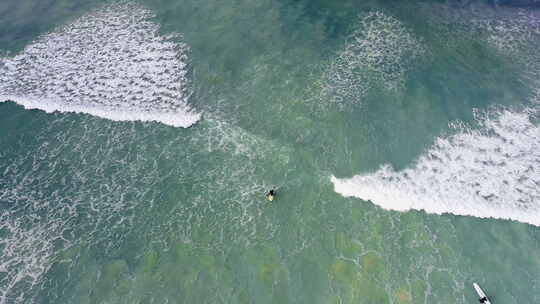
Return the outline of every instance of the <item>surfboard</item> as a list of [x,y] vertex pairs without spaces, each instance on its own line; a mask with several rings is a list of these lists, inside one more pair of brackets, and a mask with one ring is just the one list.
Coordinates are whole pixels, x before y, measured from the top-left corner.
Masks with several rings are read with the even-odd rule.
[[273,201],[274,197],[275,196],[269,195],[268,194],[267,198],[269,201]]
[[491,304],[491,303],[484,292],[477,283],[473,283],[473,286],[477,293],[480,298],[480,299],[486,297],[487,300],[483,303],[486,304]]

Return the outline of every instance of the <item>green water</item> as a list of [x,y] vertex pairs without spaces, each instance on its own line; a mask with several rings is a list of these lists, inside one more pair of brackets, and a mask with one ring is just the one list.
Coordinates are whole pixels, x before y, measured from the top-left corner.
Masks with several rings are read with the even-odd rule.
[[[527,103],[534,86],[521,77],[525,65],[482,41],[482,30],[462,32],[461,24],[432,23],[426,15],[445,7],[435,3],[402,4],[391,1],[357,1],[149,0],[140,3],[155,13],[163,34],[179,32],[189,48],[190,103],[204,118],[189,128],[176,128],[155,122],[117,122],[82,114],[27,110],[13,102],[0,103],[0,207],[4,219],[18,229],[0,228],[4,253],[12,246],[14,254],[0,260],[9,271],[0,270],[1,303],[472,303],[477,300],[471,283],[480,282],[495,303],[540,302],[540,232],[538,227],[517,222],[461,216],[389,211],[362,200],[344,197],[334,192],[329,176],[346,176],[375,170],[385,162],[402,169],[411,163],[440,135],[450,131],[449,121],[473,121],[473,108],[486,109],[494,105],[519,106]],[[353,85],[348,93],[362,100],[344,100],[338,107],[323,90],[329,70],[364,16],[374,10],[393,17],[416,38],[426,53],[408,60],[402,75],[373,69],[367,77],[403,81],[397,90],[389,90],[379,81],[360,96]],[[39,36],[106,3],[102,1],[8,1],[0,5],[0,49],[14,55]],[[264,192],[278,186],[276,201],[266,202]],[[10,278],[32,264],[19,281]],[[481,6],[488,13],[493,8]]]

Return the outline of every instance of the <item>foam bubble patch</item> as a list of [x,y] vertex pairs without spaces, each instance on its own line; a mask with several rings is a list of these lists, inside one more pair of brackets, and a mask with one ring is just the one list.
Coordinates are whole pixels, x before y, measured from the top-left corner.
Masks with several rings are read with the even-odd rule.
[[159,26],[150,20],[153,16],[151,12],[138,5],[123,2],[102,8],[39,38],[14,57],[0,59],[0,101],[12,100],[28,109],[39,109],[49,112],[79,112],[119,121],[139,120],[144,121],[155,121],[178,127],[188,127],[196,122],[201,116],[188,106],[189,91],[187,75],[187,45],[179,42],[179,37],[167,37],[159,35]]
[[419,158],[413,167],[398,172],[387,164],[374,173],[343,179],[332,177],[335,191],[345,196],[352,196],[371,201],[386,209],[402,211],[414,209],[437,214],[448,213],[471,216],[514,220],[540,226],[540,128],[531,121],[531,114],[506,111],[498,112],[493,119],[487,115],[479,119],[480,129],[459,126],[458,134],[446,137],[439,137],[431,148]]
[[373,87],[380,86],[389,91],[397,91],[404,86],[406,72],[412,61],[419,56],[426,53],[423,43],[401,22],[395,18],[379,12],[372,12],[360,18],[356,30],[348,37],[344,47],[337,55],[324,76],[325,82],[323,94],[330,96],[330,100],[334,103],[341,106],[345,103],[358,103]]

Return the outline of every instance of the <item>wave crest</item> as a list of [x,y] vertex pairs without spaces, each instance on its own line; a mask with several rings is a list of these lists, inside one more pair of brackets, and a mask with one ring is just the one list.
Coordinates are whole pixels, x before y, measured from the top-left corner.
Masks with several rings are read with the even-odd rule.
[[421,156],[413,167],[397,172],[387,164],[373,174],[358,175],[348,179],[331,178],[336,192],[346,196],[352,196],[371,201],[384,208],[401,211],[415,209],[437,214],[447,213],[514,220],[540,226],[540,128],[531,122],[531,114],[506,111],[499,112],[493,120],[487,115],[478,120],[482,128],[476,130],[463,126],[456,126],[461,129],[457,134],[447,137],[439,137],[431,148]]
[[39,38],[14,57],[1,59],[0,69],[0,101],[12,100],[28,108],[35,108],[50,112],[80,112],[120,121],[132,120],[155,121],[178,127],[188,127],[200,119],[200,114],[194,112],[186,102],[190,96],[187,75],[187,53],[189,49],[186,44],[175,42],[177,37],[164,37],[159,34],[159,26],[150,20],[152,13],[136,4],[120,3],[102,8]]

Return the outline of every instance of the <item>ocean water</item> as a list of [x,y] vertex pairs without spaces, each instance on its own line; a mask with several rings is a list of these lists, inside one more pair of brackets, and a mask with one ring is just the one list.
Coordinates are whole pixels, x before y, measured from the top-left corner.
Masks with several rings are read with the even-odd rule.
[[[396,1],[210,0],[24,1],[4,0],[0,9],[0,303],[472,303],[478,300],[471,283],[479,282],[494,303],[540,303],[540,52],[540,11],[530,8],[450,1]],[[276,187],[277,198],[270,204],[263,193]]]

